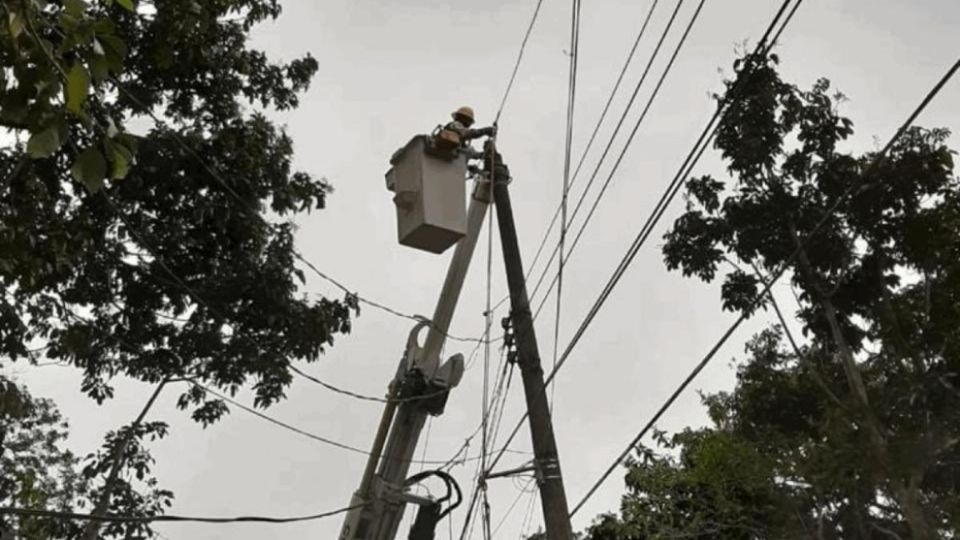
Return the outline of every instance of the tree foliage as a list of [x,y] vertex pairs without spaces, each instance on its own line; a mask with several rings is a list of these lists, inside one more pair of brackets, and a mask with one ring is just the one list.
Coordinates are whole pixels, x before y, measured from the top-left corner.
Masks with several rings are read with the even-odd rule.
[[[83,370],[82,391],[99,402],[113,397],[112,379],[122,375],[157,385],[185,378],[232,393],[249,384],[260,407],[283,399],[293,361],[316,361],[338,334],[350,331],[350,302],[306,295],[299,289],[307,280],[296,259],[293,216],[323,207],[331,188],[325,180],[295,169],[292,140],[265,114],[296,108],[318,66],[310,55],[278,64],[248,44],[251,28],[281,15],[277,0],[162,0],[10,0],[0,3],[0,134],[5,142],[0,155],[0,359],[35,361],[42,356]],[[103,448],[68,478],[84,478],[84,496],[91,510],[140,515],[160,512],[172,496],[150,479],[146,442],[165,433],[165,424],[139,420],[108,436]],[[205,426],[228,412],[224,404],[191,385],[177,401]],[[106,536],[143,536],[148,530],[142,525],[110,524],[98,532]],[[17,501],[28,506],[56,505],[70,497],[49,498]],[[63,436],[50,416],[48,432]]]
[[[256,108],[291,109],[318,67],[310,55],[279,65],[246,44],[251,27],[280,13],[278,2],[263,0],[168,0],[156,3],[17,0],[3,3],[6,25],[0,25],[0,58],[5,67],[0,83],[1,123],[22,141],[0,150],[0,278],[5,295],[0,304],[0,355],[23,358],[30,343],[47,343],[46,355],[84,370],[83,390],[98,401],[111,397],[110,378],[120,374],[150,382],[187,375],[231,391],[252,380],[260,406],[280,399],[291,379],[288,367],[293,360],[315,360],[337,333],[349,331],[349,309],[339,301],[309,299],[297,291],[305,276],[295,263],[293,213],[322,207],[330,188],[325,181],[294,169],[292,140]],[[194,407],[198,420],[212,422],[223,408],[208,404],[204,397],[189,393],[180,403]],[[125,128],[134,124],[154,126],[136,136]],[[165,120],[154,124],[149,114]]]
[[[0,376],[0,507],[34,508],[66,512],[89,511],[100,497],[106,485],[103,481],[114,464],[121,465],[118,480],[111,483],[111,494],[105,510],[111,514],[141,516],[158,515],[170,502],[173,494],[158,487],[157,480],[150,475],[152,458],[143,444],[143,440],[165,435],[166,425],[158,422],[145,423],[129,434],[129,428],[108,435],[102,450],[80,459],[65,447],[69,427],[52,401],[31,395],[23,386]],[[3,516],[0,520],[0,538],[3,531],[9,531],[9,536],[26,540],[36,540],[81,538],[82,525],[76,521],[41,517],[21,517]],[[151,536],[152,530],[147,523],[111,523],[101,530],[101,538],[145,538]],[[131,442],[124,446],[123,456],[115,450],[128,437]]]
[[[67,434],[67,426],[51,401],[34,398],[23,387],[4,377],[0,377],[0,506],[39,507],[70,511],[86,494],[86,485],[77,469],[79,460],[62,446]],[[4,516],[0,522],[0,530],[18,531],[19,537],[27,539],[64,538],[73,536],[79,532],[77,525],[68,521],[27,518],[14,519]]]
[[[657,457],[645,449],[630,470],[620,515],[605,516],[594,525],[593,538],[673,538],[681,535],[732,538],[935,538],[960,534],[960,390],[960,189],[946,130],[911,128],[881,157],[877,151],[856,155],[842,149],[854,126],[838,109],[844,98],[823,78],[807,91],[780,79],[776,56],[738,60],[738,82],[726,83],[735,98],[714,140],[728,168],[729,182],[708,175],[693,179],[687,185],[687,208],[667,234],[663,250],[667,266],[706,281],[720,280],[723,309],[748,313],[772,300],[756,298],[768,276],[787,264],[806,343],[787,346],[779,329],[766,330],[752,340],[732,392],[706,397],[714,425],[662,438],[671,455]],[[723,262],[734,263],[736,270],[723,271]]]

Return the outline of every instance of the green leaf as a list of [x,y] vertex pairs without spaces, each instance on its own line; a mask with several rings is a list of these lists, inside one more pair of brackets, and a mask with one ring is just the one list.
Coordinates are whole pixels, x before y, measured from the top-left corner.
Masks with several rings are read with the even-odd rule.
[[132,12],[135,11],[135,8],[133,0],[116,0],[117,4]]
[[127,54],[128,50],[124,41],[114,35],[98,35],[99,40],[103,46],[108,62],[110,69],[116,72],[121,70],[123,61]]
[[104,179],[107,173],[106,166],[106,162],[103,155],[95,146],[91,146],[82,152],[74,163],[71,168],[71,173],[74,179],[84,184],[92,194],[102,188]]
[[95,82],[99,83],[105,80],[109,73],[109,64],[107,59],[103,56],[98,56],[94,55],[89,58],[89,64],[92,77]]
[[105,145],[111,164],[111,171],[110,175],[111,179],[122,179],[126,177],[129,172],[133,159],[133,153],[125,146],[112,141],[106,138]]
[[56,125],[51,125],[32,135],[28,141],[27,146],[27,150],[30,156],[36,159],[49,157],[60,148],[63,142],[60,135],[60,128]]
[[129,133],[120,133],[116,138],[119,142],[121,144],[127,148],[132,154],[136,154],[139,142],[139,137],[136,136]]
[[82,16],[85,10],[86,6],[86,2],[83,0],[64,0],[64,6],[65,12],[71,16],[76,17]]
[[23,18],[15,12],[9,12],[8,17],[8,25],[11,36],[14,38],[18,37],[23,31],[25,26]]
[[78,62],[74,64],[67,75],[66,100],[66,106],[68,111],[76,115],[80,115],[84,103],[89,93],[90,81],[90,76],[85,67]]
[[94,32],[97,36],[111,35],[115,35],[115,23],[108,17],[102,17],[95,20],[92,27]]

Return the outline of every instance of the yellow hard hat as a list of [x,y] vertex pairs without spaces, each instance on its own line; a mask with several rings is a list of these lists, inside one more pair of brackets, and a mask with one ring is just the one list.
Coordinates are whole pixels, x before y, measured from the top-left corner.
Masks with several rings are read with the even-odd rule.
[[462,106],[455,111],[452,116],[456,119],[459,117],[461,117],[467,120],[471,123],[475,122],[475,117],[474,112],[472,108],[468,106]]

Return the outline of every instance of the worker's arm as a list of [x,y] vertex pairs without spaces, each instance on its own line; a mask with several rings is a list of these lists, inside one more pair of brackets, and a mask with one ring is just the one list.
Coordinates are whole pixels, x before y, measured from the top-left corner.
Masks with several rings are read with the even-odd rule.
[[466,129],[462,136],[464,140],[470,140],[478,138],[485,136],[492,136],[496,135],[497,130],[496,126],[485,127],[487,128],[473,129]]

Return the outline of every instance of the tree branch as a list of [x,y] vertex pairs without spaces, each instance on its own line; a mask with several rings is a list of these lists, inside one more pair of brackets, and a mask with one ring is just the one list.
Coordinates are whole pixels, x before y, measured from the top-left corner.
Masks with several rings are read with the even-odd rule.
[[[114,487],[125,462],[125,454],[137,428],[141,425],[146,415],[154,404],[163,388],[169,381],[169,377],[160,382],[140,413],[130,425],[127,434],[121,444],[116,447],[113,454],[111,467],[104,485],[104,489],[99,498],[91,514],[95,516],[101,516],[107,513]],[[83,530],[83,538],[87,540],[97,540],[98,533],[102,522],[98,521],[90,521]]]

